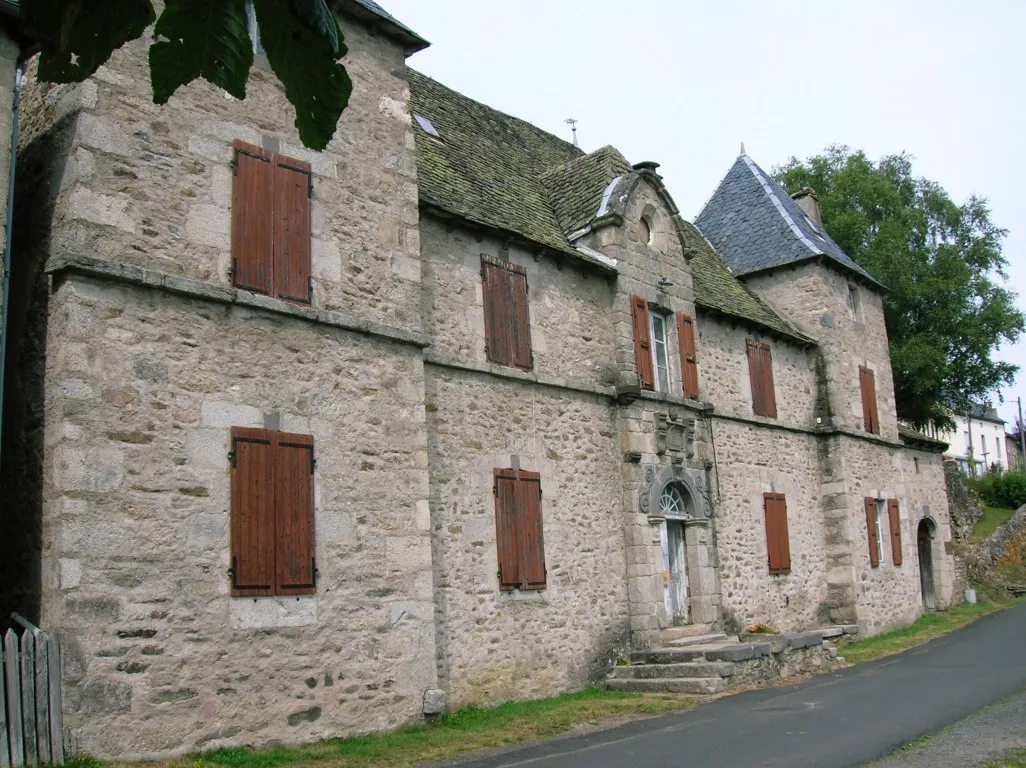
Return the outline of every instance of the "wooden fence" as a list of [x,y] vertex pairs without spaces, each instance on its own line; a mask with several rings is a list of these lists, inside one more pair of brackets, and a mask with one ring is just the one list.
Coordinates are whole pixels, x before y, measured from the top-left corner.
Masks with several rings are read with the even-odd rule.
[[0,768],[16,768],[46,764],[61,764],[64,760],[61,693],[60,654],[58,636],[45,633],[21,617],[13,614],[14,619],[25,628],[20,639],[12,628],[4,635],[0,658]]

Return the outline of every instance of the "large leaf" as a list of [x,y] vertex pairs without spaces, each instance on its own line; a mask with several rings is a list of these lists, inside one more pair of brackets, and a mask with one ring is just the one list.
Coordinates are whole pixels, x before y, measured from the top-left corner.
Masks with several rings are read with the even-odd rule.
[[25,32],[39,43],[41,48],[38,73],[41,79],[52,82],[80,82],[91,75],[108,60],[113,51],[142,34],[146,27],[154,21],[155,15],[150,0],[28,0],[24,5]]
[[346,51],[336,20],[325,0],[290,0],[290,5],[293,12],[306,26],[329,42],[332,53],[336,59],[344,55]]
[[310,27],[282,0],[253,0],[262,43],[270,66],[285,87],[286,97],[296,110],[296,126],[303,144],[311,149],[322,150],[327,146],[335,132],[340,117],[348,102],[352,89],[352,83],[344,67],[337,61],[344,49],[341,32],[332,18],[339,41],[338,54],[333,51],[332,44],[326,37]]
[[179,87],[200,76],[239,99],[245,99],[246,83],[253,60],[253,44],[249,36],[245,0],[169,0],[153,31],[158,40],[151,45],[149,54],[154,102],[164,104]]

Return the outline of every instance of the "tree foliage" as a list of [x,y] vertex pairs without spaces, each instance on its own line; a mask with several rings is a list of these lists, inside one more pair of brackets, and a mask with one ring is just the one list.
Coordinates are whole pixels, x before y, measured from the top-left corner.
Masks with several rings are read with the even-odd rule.
[[[121,46],[140,37],[155,20],[149,55],[151,81],[155,103],[165,104],[177,89],[200,77],[240,99],[245,99],[247,81],[253,61],[253,42],[250,38],[246,0],[167,0],[158,19],[150,0],[23,0],[24,31],[40,46],[39,75],[42,80],[61,83],[80,82],[93,74]],[[326,0],[252,0],[256,20],[271,69],[285,87],[286,97],[296,109],[296,125],[303,144],[314,149],[323,150],[332,138],[353,86],[340,60],[346,52],[343,36]]]
[[845,146],[835,146],[803,162],[793,158],[774,175],[790,193],[811,186],[818,195],[824,227],[845,252],[891,290],[883,299],[899,418],[921,428],[933,419],[939,426],[951,426],[948,408],[963,412],[1013,380],[1018,367],[992,358],[1001,343],[1014,342],[1024,329],[1024,317],[1015,304],[1015,295],[1003,287],[1005,259],[1001,249],[1006,232],[991,221],[987,199],[974,196],[959,206],[938,183],[913,176],[911,158],[906,154],[890,155],[876,162]]

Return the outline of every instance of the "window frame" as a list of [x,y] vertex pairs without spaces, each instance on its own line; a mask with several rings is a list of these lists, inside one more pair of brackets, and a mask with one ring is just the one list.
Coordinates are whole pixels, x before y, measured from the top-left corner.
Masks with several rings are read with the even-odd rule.
[[[653,379],[654,391],[662,393],[669,393],[671,385],[669,354],[668,316],[650,308],[649,313],[649,327],[653,372]],[[661,335],[656,332],[656,323],[657,317],[661,327]],[[659,359],[660,348],[662,356],[662,366]],[[661,373],[665,375],[665,379],[661,377]]]
[[[877,561],[882,564],[884,561],[882,537],[883,528],[882,525],[882,519],[886,511],[887,500],[876,498],[874,500],[874,518],[876,539],[877,557]],[[888,525],[888,531],[890,530]]]

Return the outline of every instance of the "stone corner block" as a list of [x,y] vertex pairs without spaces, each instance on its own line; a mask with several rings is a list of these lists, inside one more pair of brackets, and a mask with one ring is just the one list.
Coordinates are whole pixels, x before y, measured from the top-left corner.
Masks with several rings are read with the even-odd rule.
[[447,697],[445,691],[438,689],[429,689],[424,692],[422,710],[424,715],[436,715],[444,713],[447,707]]

